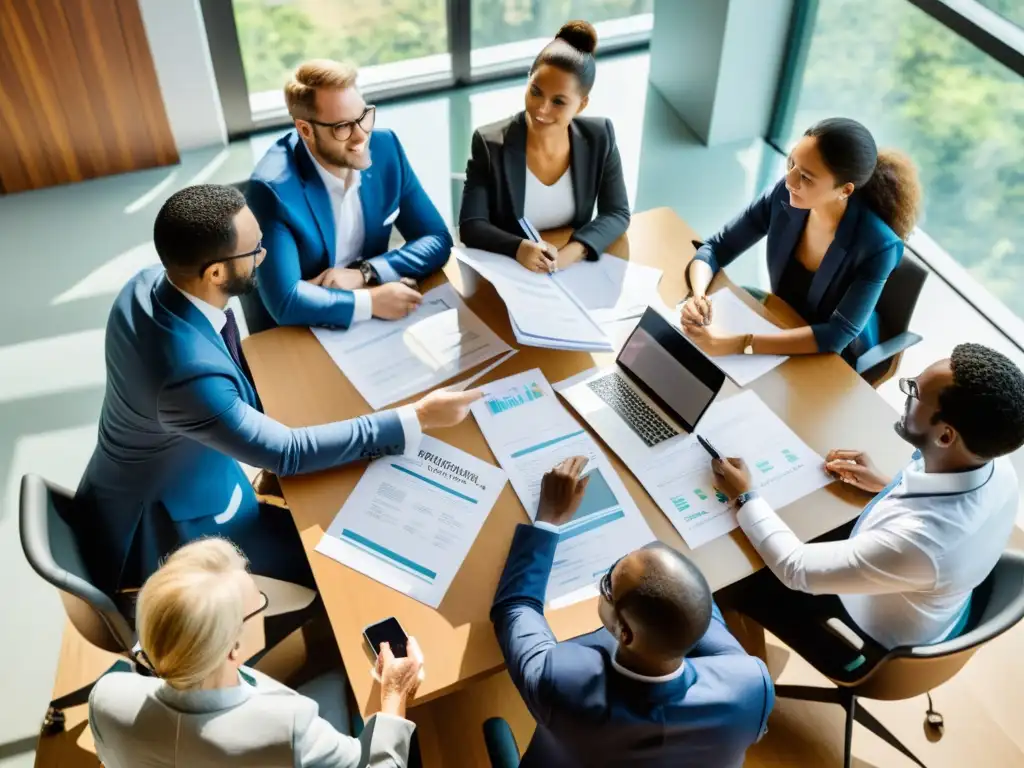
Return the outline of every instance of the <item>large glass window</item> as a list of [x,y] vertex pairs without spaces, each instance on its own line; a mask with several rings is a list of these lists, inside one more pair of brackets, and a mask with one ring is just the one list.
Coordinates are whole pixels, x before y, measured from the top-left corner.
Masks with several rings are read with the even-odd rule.
[[609,39],[633,35],[649,34],[653,21],[653,0],[471,0],[472,51],[470,64],[474,70],[484,69],[511,61],[532,59],[568,19],[585,19],[596,26],[600,43]]
[[[796,85],[794,121],[777,140],[787,146],[819,118],[841,115],[861,120],[873,132],[880,146],[895,146],[909,154],[920,170],[925,196],[925,215],[919,226],[975,278],[1020,317],[1024,317],[1024,147],[1024,79],[991,58],[910,3],[894,0],[881,4],[876,0],[830,0],[819,3],[803,77]],[[1020,0],[1004,0],[1001,10],[1020,12]],[[985,0],[993,8],[999,0]]]
[[445,0],[249,0],[234,0],[233,6],[246,79],[254,114],[283,107],[282,87],[299,62],[311,58],[328,58],[353,61],[360,66],[360,84],[364,87],[450,71]]
[[977,0],[980,4],[997,13],[1021,27],[1024,27],[1024,4],[1019,0]]

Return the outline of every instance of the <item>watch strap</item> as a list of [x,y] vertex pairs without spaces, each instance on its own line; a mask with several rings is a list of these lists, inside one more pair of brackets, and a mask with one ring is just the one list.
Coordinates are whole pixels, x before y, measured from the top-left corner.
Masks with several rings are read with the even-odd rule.
[[377,286],[381,284],[380,276],[374,266],[366,261],[364,261],[359,263],[359,269],[366,285],[370,287]]
[[738,495],[735,500],[736,508],[738,509],[751,500],[759,497],[759,494],[757,490],[750,490]]

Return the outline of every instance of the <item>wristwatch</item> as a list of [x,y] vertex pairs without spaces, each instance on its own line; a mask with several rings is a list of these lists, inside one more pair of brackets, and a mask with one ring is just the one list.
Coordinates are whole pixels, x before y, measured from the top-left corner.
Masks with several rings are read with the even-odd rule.
[[367,260],[359,263],[358,267],[366,286],[371,287],[381,285],[381,280],[376,270]]
[[753,499],[760,497],[757,491],[752,489],[738,495],[734,502],[738,511],[744,504]]
[[742,350],[743,354],[747,355],[751,355],[754,353],[752,344],[753,340],[753,334],[747,334],[743,340],[743,346]]

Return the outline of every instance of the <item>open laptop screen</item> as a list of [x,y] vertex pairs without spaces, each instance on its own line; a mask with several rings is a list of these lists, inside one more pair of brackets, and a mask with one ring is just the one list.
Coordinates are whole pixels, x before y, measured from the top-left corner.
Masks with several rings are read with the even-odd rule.
[[725,378],[724,372],[701,352],[662,316],[649,307],[616,358],[619,365],[642,390],[690,433],[723,385]]

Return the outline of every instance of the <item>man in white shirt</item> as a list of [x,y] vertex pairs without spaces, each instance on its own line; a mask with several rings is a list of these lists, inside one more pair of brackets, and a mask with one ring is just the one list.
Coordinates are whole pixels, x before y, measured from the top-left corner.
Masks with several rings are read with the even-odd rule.
[[[259,162],[250,179],[247,197],[264,233],[266,247],[273,258],[259,269],[259,295],[269,315],[254,323],[345,328],[371,317],[398,319],[415,309],[421,301],[415,282],[442,268],[450,253],[452,239],[447,226],[421,186],[396,135],[387,129],[375,129],[375,107],[366,103],[356,86],[356,68],[326,59],[302,63],[285,87],[285,99],[296,128],[276,142]],[[407,241],[400,248],[388,249],[393,224]],[[250,302],[245,303],[247,318],[264,314]]]
[[959,635],[968,624],[972,591],[989,575],[1009,540],[1019,505],[1019,483],[1007,455],[1024,445],[1024,374],[1004,355],[975,343],[956,346],[951,357],[933,364],[916,378],[899,380],[907,397],[905,411],[895,426],[896,432],[916,449],[910,464],[893,478],[886,477],[860,451],[831,450],[825,468],[843,482],[875,494],[843,540],[802,543],[784,521],[752,488],[751,476],[742,459],[714,460],[712,464],[724,492],[736,499],[738,522],[771,571],[730,592],[730,606],[752,617],[783,638],[802,633],[801,651],[828,653],[827,633],[815,644],[805,639],[828,616],[854,626],[882,649],[936,643]]

